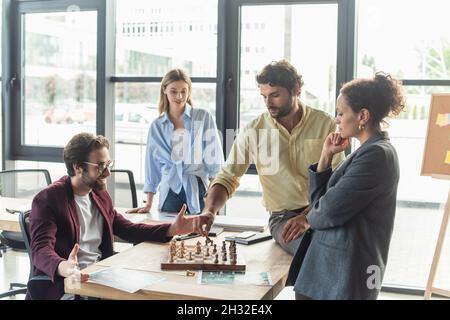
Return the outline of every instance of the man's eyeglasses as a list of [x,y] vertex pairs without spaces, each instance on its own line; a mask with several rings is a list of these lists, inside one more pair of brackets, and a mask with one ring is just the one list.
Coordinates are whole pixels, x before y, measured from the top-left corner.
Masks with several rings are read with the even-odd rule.
[[92,166],[96,166],[98,170],[99,173],[103,173],[107,168],[110,170],[111,170],[114,164],[114,162],[115,161],[111,160],[106,163],[102,163],[98,164],[99,163],[82,162],[84,163]]

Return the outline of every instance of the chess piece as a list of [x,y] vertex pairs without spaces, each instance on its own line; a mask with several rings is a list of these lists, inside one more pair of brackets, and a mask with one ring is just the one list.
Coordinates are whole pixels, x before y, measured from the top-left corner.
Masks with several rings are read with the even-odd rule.
[[201,243],[199,242],[197,242],[196,247],[196,254],[200,254],[201,252]]
[[208,257],[210,256],[209,251],[209,247],[206,248],[205,256]]
[[215,254],[217,253],[217,246],[218,245],[214,244],[212,253]]
[[194,277],[195,276],[195,272],[188,270],[186,272],[186,276],[190,277]]
[[174,255],[172,254],[170,254],[170,258],[169,262],[172,263],[174,262]]
[[181,248],[184,249],[185,248],[184,244],[184,240],[182,240],[180,246],[181,244]]
[[192,260],[192,252],[189,252],[188,259],[188,260]]
[[227,256],[225,252],[222,256],[222,260],[223,262],[227,261]]
[[217,264],[218,264],[219,260],[218,262],[218,254],[216,254],[215,257],[214,263]]
[[224,240],[222,243],[222,253],[226,252],[226,245]]

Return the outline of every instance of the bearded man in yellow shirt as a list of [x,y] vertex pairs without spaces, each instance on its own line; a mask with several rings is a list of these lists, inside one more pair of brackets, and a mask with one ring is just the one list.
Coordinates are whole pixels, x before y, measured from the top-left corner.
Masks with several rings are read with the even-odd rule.
[[[309,212],[308,177],[308,167],[320,159],[323,143],[329,133],[337,131],[334,119],[326,113],[306,106],[299,99],[303,83],[302,77],[289,62],[282,60],[268,65],[257,75],[256,80],[268,111],[251,121],[237,136],[225,165],[210,185],[205,202],[205,206],[197,226],[197,232],[203,234],[209,230],[217,213],[238,188],[240,178],[245,174],[251,163],[255,163],[263,191],[263,203],[270,214],[269,223],[270,231],[276,242],[291,255],[295,254],[304,233],[309,227],[305,216]],[[340,163],[344,157],[343,152],[334,158],[333,168]]]

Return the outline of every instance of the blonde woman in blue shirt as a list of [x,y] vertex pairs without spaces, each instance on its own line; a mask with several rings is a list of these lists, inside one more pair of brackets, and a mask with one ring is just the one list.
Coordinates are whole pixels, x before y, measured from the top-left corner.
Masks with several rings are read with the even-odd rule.
[[[133,208],[127,212],[142,213],[149,212],[152,207],[154,196],[159,187],[160,194],[159,210],[165,212],[178,212],[183,209],[192,214],[200,213],[204,206],[204,197],[210,180],[215,177],[224,162],[222,148],[214,119],[208,111],[194,108],[192,102],[192,83],[190,78],[183,70],[173,69],[166,74],[162,81],[160,90],[159,109],[160,116],[151,124],[148,134],[146,155],[144,191],[147,195],[147,201],[145,207]],[[182,208],[185,203],[188,208]]]

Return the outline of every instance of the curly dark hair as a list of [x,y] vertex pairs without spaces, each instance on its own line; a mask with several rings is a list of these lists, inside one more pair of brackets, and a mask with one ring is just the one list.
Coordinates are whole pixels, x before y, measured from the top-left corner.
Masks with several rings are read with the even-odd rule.
[[274,61],[263,68],[263,70],[256,76],[256,80],[258,85],[263,84],[268,84],[271,86],[278,86],[286,88],[290,92],[294,89],[297,84],[301,90],[304,83],[301,76],[298,72],[295,67],[291,65],[288,61],[284,60]]
[[105,147],[109,150],[109,141],[104,136],[100,135],[95,136],[94,134],[90,133],[80,133],[74,136],[73,136],[64,149],[63,155],[68,175],[72,177],[76,175],[73,166],[75,164],[79,165],[85,169],[87,165],[83,163],[88,161],[89,154],[94,150],[103,149],[101,148]]
[[370,112],[372,123],[377,124],[381,123],[387,116],[397,116],[405,107],[405,98],[403,94],[403,90],[401,81],[394,79],[390,75],[383,72],[377,72],[373,79],[355,79],[343,85],[340,91],[341,94],[345,96],[349,105],[356,114],[364,108]]

